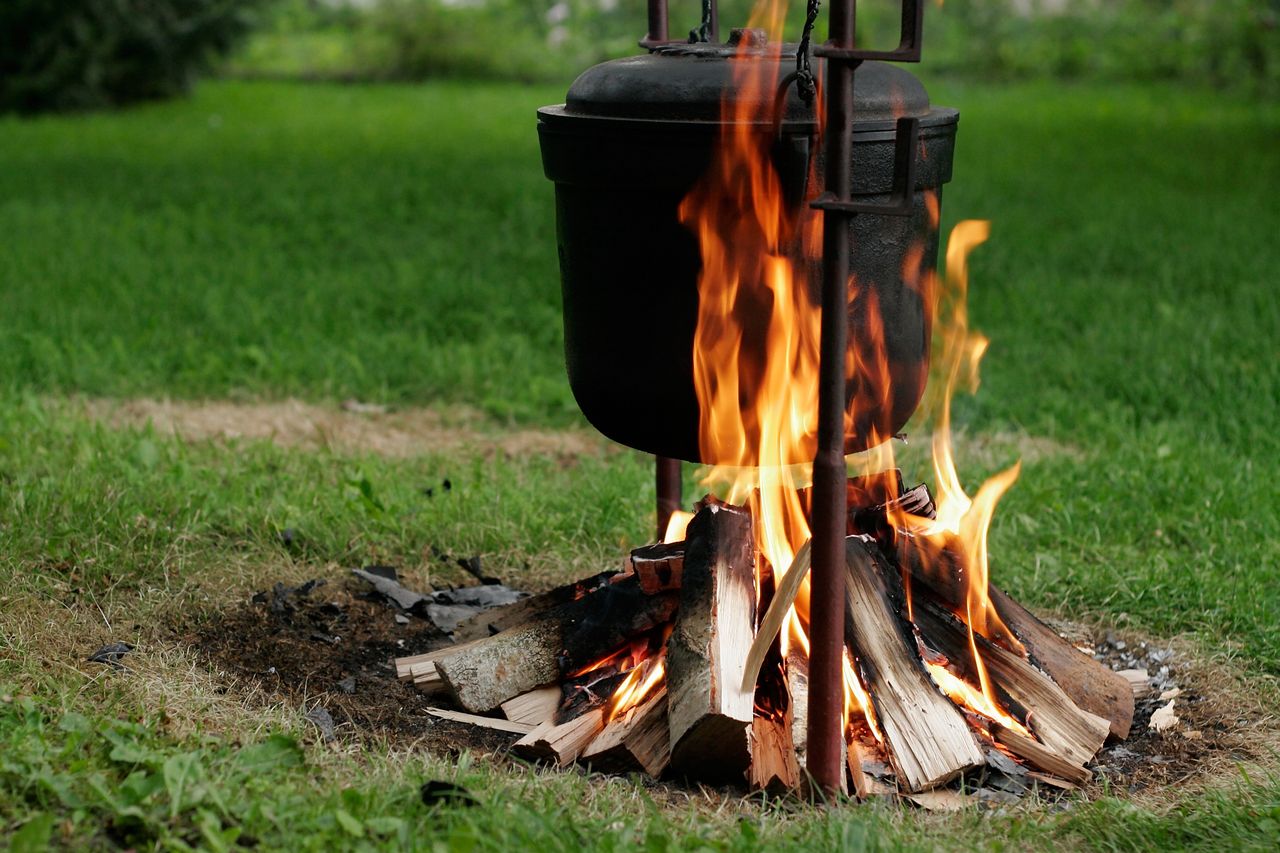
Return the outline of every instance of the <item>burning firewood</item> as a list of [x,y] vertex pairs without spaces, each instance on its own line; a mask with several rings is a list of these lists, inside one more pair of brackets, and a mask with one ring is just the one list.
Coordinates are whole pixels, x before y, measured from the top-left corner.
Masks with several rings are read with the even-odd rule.
[[[1030,660],[1051,678],[1078,708],[1108,720],[1111,735],[1119,739],[1127,737],[1132,723],[1134,704],[1132,689],[1123,677],[1078,650],[1009,596],[993,585],[989,585],[988,594],[992,606],[1015,640],[1025,648]],[[924,585],[932,597],[951,610],[962,610],[965,600],[965,558],[958,545],[949,542],[941,547],[928,546],[909,533],[897,531],[898,561],[909,574],[913,585]],[[997,645],[1011,645],[996,637]]]
[[855,659],[860,664],[878,723],[901,785],[912,793],[932,788],[984,763],[985,758],[961,712],[936,688],[921,664],[913,641],[897,616],[885,579],[892,576],[881,564],[883,559],[874,541],[855,536],[846,540],[847,570],[846,640]]
[[992,730],[993,739],[1011,753],[1052,775],[1076,784],[1082,784],[1090,779],[1092,775],[1091,771],[1062,756],[1034,739],[1003,725],[995,724]]
[[751,790],[764,790],[780,793],[796,790],[800,786],[801,770],[792,740],[792,723],[790,711],[781,715],[756,715],[752,721],[750,738],[751,760],[748,779]]
[[[999,647],[976,634],[972,639],[990,678],[1021,712],[1024,722],[1044,745],[1074,764],[1082,766],[1095,755],[1105,742],[1109,729],[1109,721],[1081,709],[1046,675],[1030,664],[1024,657]],[[977,682],[969,629],[934,602],[920,600],[918,596],[914,608],[914,621],[926,641],[968,674],[970,683]]]
[[614,717],[583,751],[578,760],[598,770],[618,773],[642,770],[655,778],[661,777],[670,760],[670,749],[667,690],[661,688],[649,698]]
[[599,734],[604,725],[604,708],[597,708],[565,723],[546,722],[533,729],[513,745],[512,750],[515,754],[528,760],[549,762],[563,767],[577,759],[590,742]]
[[755,627],[756,578],[755,553],[751,517],[744,509],[712,504],[699,511],[688,527],[679,610],[668,645],[667,668],[672,770],[702,779],[741,780],[751,762],[749,737],[753,715],[753,689],[743,689],[742,678]]
[[568,669],[603,655],[623,640],[654,629],[671,619],[677,602],[673,592],[650,596],[641,593],[637,579],[629,578],[615,584],[606,584],[575,600],[568,601],[487,639],[474,641],[434,655],[430,660],[459,706],[474,713],[486,712],[519,695],[559,681]]
[[1128,681],[1112,670],[1077,649],[1005,593],[992,586],[989,591],[992,602],[1006,624],[1024,645],[1033,662],[1038,666],[1082,709],[1108,720],[1111,735],[1118,739],[1127,738],[1131,728],[1134,711],[1134,694]]

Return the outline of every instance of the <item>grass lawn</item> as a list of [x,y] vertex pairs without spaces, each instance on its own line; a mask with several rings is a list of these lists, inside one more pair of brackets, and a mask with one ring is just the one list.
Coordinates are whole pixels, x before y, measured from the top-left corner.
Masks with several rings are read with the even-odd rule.
[[[560,90],[493,85],[363,86],[211,83],[189,100],[106,115],[0,122],[0,840],[175,847],[457,846],[472,849],[849,847],[1273,848],[1280,840],[1280,776],[1253,768],[1185,799],[1170,791],[1138,803],[1108,794],[1065,811],[935,817],[855,804],[824,810],[693,793],[684,800],[632,781],[492,768],[481,759],[314,743],[296,708],[231,691],[167,627],[237,601],[276,580],[301,579],[363,562],[395,562],[415,580],[460,580],[431,550],[479,554],[507,581],[533,587],[609,565],[648,534],[653,491],[646,459],[587,436],[563,376],[551,188],[540,173],[533,109],[560,98]],[[1280,107],[1173,89],[935,84],[934,100],[961,108],[960,143],[944,219],[991,218],[994,237],[971,257],[973,322],[992,338],[981,394],[958,404],[961,472],[970,483],[1024,454],[1024,473],[999,510],[992,534],[995,580],[1033,607],[1186,644],[1251,678],[1258,694],[1274,698],[1280,670],[1280,263]],[[190,441],[89,416],[83,398],[167,397],[243,401],[296,397],[326,404],[348,397],[429,411],[473,440],[396,458],[342,446],[284,447],[266,440]],[[492,440],[522,430],[562,430],[582,440],[572,455],[491,451]],[[425,810],[415,799],[422,778],[453,778],[478,793],[484,807]],[[84,655],[110,639],[137,643],[128,673],[83,663]]]

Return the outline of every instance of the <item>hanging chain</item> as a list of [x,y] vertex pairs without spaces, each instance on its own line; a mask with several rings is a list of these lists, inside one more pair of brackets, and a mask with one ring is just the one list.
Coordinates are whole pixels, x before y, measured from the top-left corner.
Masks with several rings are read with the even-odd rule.
[[689,43],[706,43],[710,41],[712,26],[712,12],[714,0],[702,0],[701,6],[702,12],[701,22],[698,28],[690,31],[689,38]]
[[818,16],[820,5],[820,0],[808,0],[806,18],[796,56],[796,73],[797,91],[801,98],[807,105],[812,103],[816,95],[816,82],[810,64],[810,47],[813,29]]

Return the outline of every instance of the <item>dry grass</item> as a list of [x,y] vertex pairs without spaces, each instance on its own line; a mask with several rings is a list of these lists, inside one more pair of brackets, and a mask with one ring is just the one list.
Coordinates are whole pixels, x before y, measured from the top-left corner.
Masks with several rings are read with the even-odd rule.
[[394,410],[348,401],[337,407],[308,403],[294,399],[275,402],[184,401],[144,398],[127,400],[85,399],[79,402],[86,416],[114,427],[151,427],[163,435],[172,435],[188,441],[266,440],[283,447],[331,450],[348,453],[372,453],[397,459],[430,453],[468,450],[514,457],[539,454],[569,460],[579,456],[604,454],[610,446],[601,436],[583,429],[556,430],[497,427],[478,410],[464,406]]

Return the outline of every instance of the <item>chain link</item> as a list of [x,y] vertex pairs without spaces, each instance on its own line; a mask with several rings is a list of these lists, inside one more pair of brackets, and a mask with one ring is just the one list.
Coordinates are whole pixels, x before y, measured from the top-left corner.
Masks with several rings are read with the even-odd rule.
[[690,31],[689,38],[689,43],[706,43],[710,41],[712,25],[712,12],[714,0],[702,0],[701,6],[702,12],[701,22],[698,28]]
[[816,83],[810,62],[810,49],[812,34],[820,9],[820,0],[808,0],[806,16],[801,38],[796,55],[796,78],[798,94],[806,104],[812,104],[816,94]]

